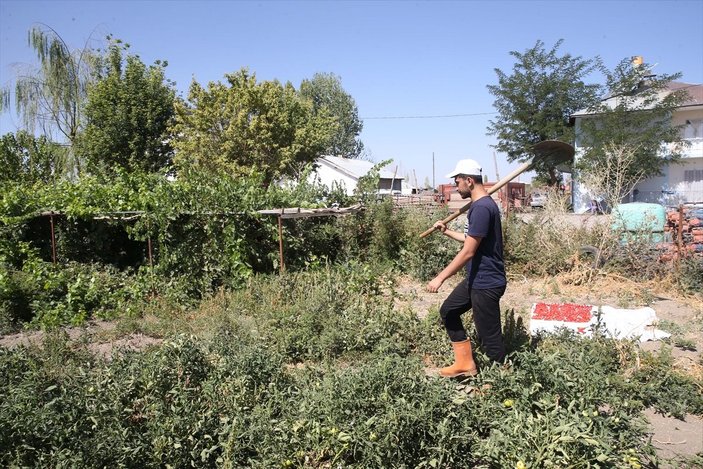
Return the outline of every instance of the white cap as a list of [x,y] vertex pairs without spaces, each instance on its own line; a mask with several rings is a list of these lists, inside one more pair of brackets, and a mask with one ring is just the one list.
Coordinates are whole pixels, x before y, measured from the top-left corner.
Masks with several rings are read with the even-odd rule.
[[467,175],[482,175],[482,169],[479,163],[474,160],[470,159],[464,159],[457,162],[455,170],[445,176],[450,179],[455,177],[460,174]]

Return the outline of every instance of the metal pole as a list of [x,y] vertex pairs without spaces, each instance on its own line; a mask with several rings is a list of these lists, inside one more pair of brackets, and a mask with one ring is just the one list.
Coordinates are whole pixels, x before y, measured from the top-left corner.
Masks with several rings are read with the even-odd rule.
[[282,221],[282,217],[280,214],[278,217],[278,227],[279,249],[279,253],[280,269],[279,267],[280,272],[284,272],[284,267],[283,246]]
[[54,214],[50,213],[50,221],[51,235],[52,257],[53,264],[56,264],[56,250],[55,233],[54,226],[53,215]]

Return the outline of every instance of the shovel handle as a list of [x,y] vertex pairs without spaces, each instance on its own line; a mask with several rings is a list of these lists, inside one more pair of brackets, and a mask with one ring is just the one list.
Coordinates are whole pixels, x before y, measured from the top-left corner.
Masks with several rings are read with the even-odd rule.
[[[499,181],[487,191],[488,195],[493,194],[519,175],[533,167],[533,162],[527,162],[522,165]],[[455,219],[460,215],[466,212],[470,207],[471,201],[465,204],[465,205],[442,220],[441,221],[445,225]],[[434,226],[420,234],[420,238],[425,238],[437,230]]]

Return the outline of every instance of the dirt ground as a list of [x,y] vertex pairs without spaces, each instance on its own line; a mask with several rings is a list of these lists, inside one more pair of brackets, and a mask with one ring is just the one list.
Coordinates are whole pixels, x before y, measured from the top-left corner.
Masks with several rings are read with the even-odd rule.
[[[649,306],[655,310],[660,323],[659,328],[686,342],[689,347],[674,347],[672,353],[675,360],[674,366],[698,376],[703,375],[703,295],[686,297],[664,284],[640,284],[618,277],[598,276],[584,283],[573,277],[536,279],[514,278],[510,280],[501,304],[504,310],[514,310],[529,326],[529,313],[533,304],[538,302],[553,303],[573,303],[600,306],[608,305],[620,308],[633,308]],[[651,438],[660,458],[665,461],[680,456],[689,457],[703,451],[703,419],[689,414],[682,420],[657,414],[650,408],[644,413],[650,424]],[[141,350],[162,340],[140,334],[121,334],[115,322],[98,321],[81,328],[68,328],[67,332],[72,340],[85,340],[89,348],[98,355],[108,357],[118,349]],[[396,288],[396,307],[409,308],[421,317],[431,314],[437,315],[440,304],[459,280],[459,276],[455,276],[443,286],[438,294],[427,293],[424,289],[425,284],[406,278],[400,279]],[[0,337],[0,347],[12,347],[20,345],[41,344],[44,332],[24,332]],[[663,346],[661,340],[639,343],[642,350],[655,351]],[[666,464],[659,467],[681,467],[674,463]]]
[[[623,278],[602,276],[591,279],[587,284],[574,285],[574,278],[510,279],[500,307],[504,310],[514,310],[529,328],[529,313],[534,303],[572,303],[596,306],[611,306],[619,308],[636,308],[648,306],[655,310],[659,323],[658,328],[672,334],[672,339],[680,338],[693,347],[673,347],[674,366],[697,376],[703,375],[703,296],[685,296],[664,284],[638,284]],[[660,467],[665,468],[681,467],[678,463],[669,461],[679,456],[690,457],[703,451],[703,418],[689,414],[682,420],[658,414],[652,409],[646,409],[645,416],[650,423],[651,440],[662,463]],[[398,286],[397,306],[403,308],[412,307],[421,318],[431,314],[438,315],[439,306],[460,279],[456,276],[444,285],[438,294],[424,292],[424,284],[404,278]],[[641,350],[654,351],[659,349],[665,344],[661,341],[640,342]]]
[[[142,350],[152,345],[159,343],[163,340],[142,334],[131,334],[123,336],[116,329],[118,323],[111,321],[92,321],[83,327],[71,327],[64,329],[72,341],[83,341],[87,344],[87,348],[100,357],[110,358],[117,350]],[[46,334],[42,331],[33,331],[31,332],[21,332],[0,337],[0,347],[10,348],[23,345],[23,346],[38,345],[42,344]]]

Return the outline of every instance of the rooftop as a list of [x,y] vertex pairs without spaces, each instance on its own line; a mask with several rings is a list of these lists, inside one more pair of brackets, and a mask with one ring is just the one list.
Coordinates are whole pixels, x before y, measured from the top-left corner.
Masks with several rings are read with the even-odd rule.
[[[330,166],[356,179],[366,175],[376,164],[365,160],[353,159],[331,156],[326,155],[322,157],[318,162],[322,161],[327,163]],[[393,172],[382,168],[379,172],[380,178],[385,179],[391,179],[402,180],[405,178],[400,175]]]

